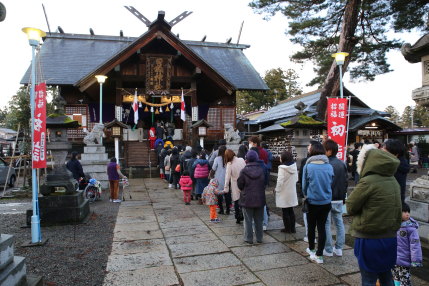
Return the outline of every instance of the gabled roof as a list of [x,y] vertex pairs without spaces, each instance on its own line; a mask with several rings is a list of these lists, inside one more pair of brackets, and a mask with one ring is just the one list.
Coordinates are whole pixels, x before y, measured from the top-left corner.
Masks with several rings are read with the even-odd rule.
[[190,48],[215,70],[232,83],[237,90],[268,90],[269,88],[259,75],[243,52],[243,48],[249,48],[250,46],[246,45],[224,44],[188,41],[184,41]]
[[[47,36],[39,54],[40,63],[43,79],[49,84],[74,85],[80,87],[82,91],[96,80],[92,77],[96,74],[104,74],[108,72],[114,67],[151,41],[156,38],[162,38],[179,51],[190,61],[204,72],[213,77],[226,88],[231,88],[235,90],[265,90],[269,89],[243,53],[243,49],[248,48],[248,45],[241,45],[180,40],[171,32],[163,19],[158,19],[152,23],[149,30],[138,38],[131,37],[85,35],[53,33]],[[29,81],[30,67],[20,82],[26,85]]]
[[[97,36],[73,34],[50,33],[45,39],[37,58],[41,68],[42,74],[42,80],[46,80],[47,85],[74,85],[81,79],[105,62],[109,58],[116,54],[132,43],[135,39],[127,37],[103,36]],[[30,66],[21,80],[21,84],[27,84],[30,80]]]
[[363,116],[358,118],[352,119],[350,119],[349,126],[349,130],[351,131],[355,131],[367,124],[374,121],[379,122],[379,124],[383,126],[385,128],[383,129],[388,129],[393,131],[397,131],[401,129],[402,128],[398,126],[394,123],[383,117],[378,114],[374,114],[370,116]]
[[282,101],[282,103],[275,106],[270,109],[258,118],[257,121],[260,123],[277,120],[284,118],[292,117],[296,115],[297,111],[295,107],[296,104],[302,101],[307,107],[303,111],[308,111],[311,106],[319,100],[320,96],[320,89],[312,92],[304,94]]
[[[321,90],[317,90],[307,93],[282,101],[277,105],[273,107],[256,119],[257,124],[271,121],[275,121],[277,123],[281,123],[286,121],[292,118],[296,115],[298,111],[294,106],[300,102],[303,102],[306,106],[304,110],[308,116],[313,116],[317,114],[317,109],[316,111],[317,103],[320,98]],[[383,111],[379,111],[372,109],[366,104],[348,90],[344,89],[345,96],[351,96],[350,116],[357,115],[367,115],[369,116],[375,113],[380,116],[390,116],[390,114]]]

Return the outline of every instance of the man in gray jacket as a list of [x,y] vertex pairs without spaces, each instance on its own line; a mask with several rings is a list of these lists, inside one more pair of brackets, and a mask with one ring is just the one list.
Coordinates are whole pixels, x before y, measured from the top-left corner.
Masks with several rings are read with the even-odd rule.
[[[326,154],[329,159],[329,162],[333,168],[334,174],[334,178],[332,184],[332,193],[331,210],[328,216],[325,227],[326,231],[326,241],[323,253],[324,256],[342,256],[342,251],[345,241],[345,230],[342,216],[343,210],[343,206],[346,196],[348,186],[348,182],[347,180],[348,176],[346,164],[336,157],[338,150],[338,144],[330,139],[324,142],[323,145],[326,151]],[[336,241],[334,249],[333,247],[331,229],[331,216],[333,220],[336,228]]]

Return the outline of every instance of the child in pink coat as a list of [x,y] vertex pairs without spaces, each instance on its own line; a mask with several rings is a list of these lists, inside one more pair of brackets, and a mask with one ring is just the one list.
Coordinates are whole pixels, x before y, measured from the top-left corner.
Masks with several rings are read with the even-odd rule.
[[179,181],[179,185],[181,186],[181,190],[183,191],[184,201],[186,205],[190,205],[192,188],[193,183],[191,177],[189,176],[189,172],[185,170]]

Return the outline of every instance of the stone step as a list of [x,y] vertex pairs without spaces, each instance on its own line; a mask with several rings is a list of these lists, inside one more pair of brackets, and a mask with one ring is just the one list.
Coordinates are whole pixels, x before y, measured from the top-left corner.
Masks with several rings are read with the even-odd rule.
[[12,262],[4,269],[0,272],[0,285],[16,286],[21,285],[25,285],[26,279],[26,272],[25,257],[15,256]]
[[84,173],[96,173],[107,172],[107,162],[104,164],[90,164],[86,165],[82,164],[83,169]]
[[108,179],[107,172],[105,171],[103,172],[88,172],[88,173],[91,177],[92,178],[93,178],[99,181],[108,181]]
[[13,261],[14,253],[14,240],[13,235],[5,234],[1,234],[0,237],[0,254],[1,252],[0,259],[0,271],[5,268]]
[[108,190],[109,188],[109,181],[100,181],[100,183],[102,187],[103,190]]
[[106,153],[85,153],[81,154],[81,161],[103,161],[103,162],[108,160],[108,154]]
[[84,147],[84,153],[105,153],[105,147],[103,146],[88,146]]

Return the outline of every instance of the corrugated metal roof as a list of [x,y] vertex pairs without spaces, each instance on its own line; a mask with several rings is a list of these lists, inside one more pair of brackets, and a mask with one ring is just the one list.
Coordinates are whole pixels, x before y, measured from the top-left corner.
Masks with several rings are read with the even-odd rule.
[[270,126],[269,126],[258,131],[255,133],[264,133],[268,132],[283,131],[286,129],[279,124],[274,124]]
[[[47,36],[38,55],[43,79],[49,84],[68,84],[73,85],[127,47],[137,39],[132,37],[106,36],[53,33]],[[225,79],[235,86],[236,89],[261,90],[268,90],[267,86],[253,67],[245,55],[242,50],[249,47],[248,45],[238,45],[219,43],[213,43],[190,41],[181,41],[200,57]],[[29,82],[30,72],[30,67],[22,79],[20,84],[25,84]]]
[[283,103],[273,107],[258,118],[257,121],[260,123],[282,119],[283,118],[295,116],[297,114],[297,110],[295,107],[296,104],[302,101],[306,106],[305,111],[313,111],[311,106],[319,100],[320,96],[320,91],[315,91],[314,93],[306,94],[306,96],[298,96],[287,100]]
[[[295,105],[301,101],[307,106],[305,110],[308,116],[313,116],[317,114],[317,102],[319,101],[321,93],[319,89],[315,91],[311,92],[294,97],[283,101],[278,105],[273,107],[256,119],[256,123],[262,123],[270,121],[275,121],[275,123],[281,123],[287,121],[286,119],[293,118],[298,112]],[[365,115],[369,116],[375,114],[378,116],[383,116],[387,117],[391,115],[387,112],[375,110],[369,107],[357,97],[348,91],[348,95],[352,97],[351,98],[350,115],[358,115],[360,116]]]
[[16,134],[17,132],[17,131],[7,128],[0,128],[0,132],[8,133],[12,134]]

